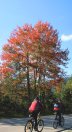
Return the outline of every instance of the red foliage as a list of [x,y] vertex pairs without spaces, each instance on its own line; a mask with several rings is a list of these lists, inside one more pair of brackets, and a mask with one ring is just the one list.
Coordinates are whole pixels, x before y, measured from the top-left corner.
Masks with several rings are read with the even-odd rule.
[[[2,59],[8,62],[6,66],[7,67],[2,66],[3,68],[3,73],[6,74],[8,72],[13,72],[8,67],[8,63],[18,62],[21,64],[21,67],[24,67],[28,65],[29,67],[34,68],[33,70],[37,68],[38,69],[37,72],[39,74],[44,75],[48,78],[50,78],[54,79],[59,78],[61,73],[63,74],[61,70],[60,65],[64,65],[65,66],[67,59],[68,61],[67,54],[68,56],[68,52],[67,50],[63,51],[61,50],[60,45],[61,44],[59,40],[58,39],[58,35],[57,30],[54,30],[52,26],[48,23],[44,23],[40,21],[33,27],[31,25],[27,25],[27,24],[22,27],[17,27],[17,29],[13,31],[10,38],[9,39],[7,44],[5,44],[3,48]],[[27,54],[28,56],[29,61],[27,64]],[[32,69],[31,70],[32,72]]]

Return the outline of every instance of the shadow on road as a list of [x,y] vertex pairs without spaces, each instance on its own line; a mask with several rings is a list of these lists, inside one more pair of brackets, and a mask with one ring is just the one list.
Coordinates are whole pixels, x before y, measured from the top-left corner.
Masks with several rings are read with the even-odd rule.
[[[10,126],[24,126],[27,121],[29,118],[12,118],[12,119],[0,119],[0,125],[10,125]],[[69,117],[69,116],[64,116],[65,119],[65,125],[64,125],[64,128],[60,128],[60,130],[58,131],[58,128],[57,131],[54,132],[61,132],[65,130],[70,129],[72,130],[72,124],[71,124],[72,123],[72,117]],[[45,128],[49,129],[49,128],[53,128],[53,121],[54,121],[54,116],[44,116],[44,117],[42,117],[44,121],[44,126],[45,126]],[[55,130],[56,130],[56,129]]]
[[58,132],[62,132],[68,130],[72,130],[72,127],[68,128],[67,128],[57,131]]

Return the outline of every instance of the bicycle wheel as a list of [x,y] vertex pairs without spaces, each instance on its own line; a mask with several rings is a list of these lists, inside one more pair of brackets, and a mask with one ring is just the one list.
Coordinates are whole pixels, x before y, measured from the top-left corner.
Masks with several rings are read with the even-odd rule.
[[64,117],[62,115],[61,120],[61,127],[65,126],[64,125]]
[[31,121],[28,121],[25,126],[24,132],[32,132],[33,128],[33,125]]
[[41,132],[43,130],[44,126],[44,121],[41,119],[39,119],[38,122],[38,132]]
[[56,129],[58,125],[58,119],[55,119],[53,123],[53,128]]

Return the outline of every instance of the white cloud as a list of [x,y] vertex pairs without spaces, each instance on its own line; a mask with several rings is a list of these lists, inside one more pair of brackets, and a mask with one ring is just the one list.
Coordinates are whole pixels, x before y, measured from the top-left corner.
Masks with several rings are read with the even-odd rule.
[[64,33],[61,37],[62,42],[63,41],[67,41],[72,40],[72,34],[70,35],[64,35]]

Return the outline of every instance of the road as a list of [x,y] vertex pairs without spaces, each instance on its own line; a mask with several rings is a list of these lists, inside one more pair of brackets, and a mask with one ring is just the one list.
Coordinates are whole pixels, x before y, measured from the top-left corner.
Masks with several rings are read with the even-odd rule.
[[[29,118],[14,118],[10,119],[0,119],[0,132],[24,132],[24,126],[26,122],[28,119]],[[65,120],[65,123],[64,128],[57,127],[59,128],[55,129],[52,127],[54,119],[54,115],[52,116],[44,116],[42,117],[44,121],[45,126],[44,127],[43,132],[69,132],[69,128],[70,130],[70,132],[72,132],[72,115],[67,116],[67,115],[64,116]]]

